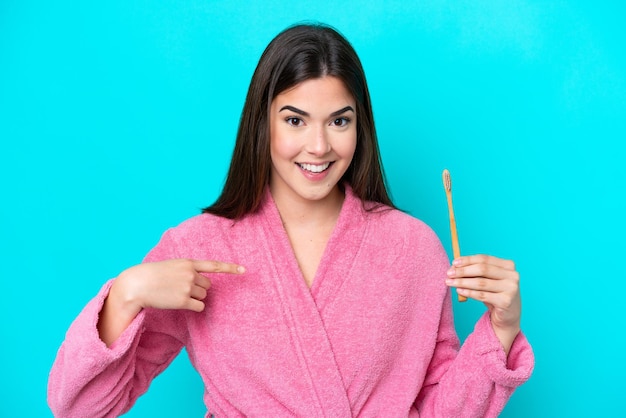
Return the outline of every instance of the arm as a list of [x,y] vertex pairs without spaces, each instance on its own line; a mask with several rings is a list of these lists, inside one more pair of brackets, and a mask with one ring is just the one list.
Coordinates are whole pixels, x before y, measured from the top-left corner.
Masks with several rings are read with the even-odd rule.
[[[448,274],[447,286],[459,286],[461,294],[485,301],[489,309],[477,323],[474,331],[459,350],[453,319],[451,298],[448,292],[442,308],[436,346],[424,386],[415,404],[422,416],[479,417],[490,417],[498,415],[516,387],[526,381],[532,372],[534,361],[532,350],[523,334],[519,332],[519,291],[517,274],[503,273],[500,268],[491,268],[488,274],[478,275],[477,271],[485,272],[485,266],[477,266],[476,258],[467,257],[461,261],[455,260],[453,267]],[[478,260],[487,260],[486,256],[478,256]],[[495,259],[498,265],[505,260]],[[487,258],[493,262],[495,258]]]
[[527,380],[532,372],[534,361],[532,350],[523,333],[517,334],[507,357],[501,344],[493,330],[488,311],[483,315],[477,323],[474,330],[468,337],[459,351],[458,342],[454,328],[450,297],[448,297],[444,307],[437,344],[424,385],[416,401],[416,406],[422,417],[497,417],[516,388]]
[[186,327],[184,309],[199,312],[204,309],[203,299],[210,284],[209,279],[201,275],[200,271],[237,271],[237,266],[225,263],[176,259],[175,244],[172,231],[168,231],[157,246],[147,256],[144,263],[130,268],[105,285],[98,295],[89,303],[72,324],[58,353],[49,378],[48,395],[49,404],[55,415],[67,417],[80,417],[117,416],[129,410],[139,396],[147,390],[152,379],[166,368],[180,351],[186,340]]
[[[117,416],[127,411],[141,394],[146,391],[151,380],[169,364],[182,348],[184,337],[179,331],[183,328],[178,315],[174,312],[159,312],[155,310],[140,310],[123,325],[112,331],[104,331],[101,338],[99,330],[106,315],[116,314],[105,302],[110,302],[111,289],[116,280],[112,280],[105,284],[97,296],[88,303],[71,325],[58,352],[49,377],[48,388],[48,403],[55,416],[72,417],[99,416]],[[175,257],[175,243],[168,230],[159,243],[146,257],[146,263]]]
[[89,302],[70,327],[53,365],[48,382],[48,402],[55,416],[70,417],[94,417],[117,416],[127,411],[141,394],[146,391],[152,379],[167,367],[183,346],[183,334],[176,331],[184,329],[180,323],[180,316],[173,315],[173,312],[163,312],[144,310],[137,315],[119,337],[109,347],[100,339],[96,326],[99,314],[113,281],[106,284],[95,298]]

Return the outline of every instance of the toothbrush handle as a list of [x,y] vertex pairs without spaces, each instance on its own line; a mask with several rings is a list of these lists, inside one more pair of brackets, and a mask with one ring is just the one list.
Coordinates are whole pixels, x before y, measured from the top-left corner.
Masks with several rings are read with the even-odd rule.
[[[450,223],[451,236],[452,240],[453,255],[455,259],[461,256],[459,243],[458,236],[455,219],[453,206],[452,201],[452,196],[450,192],[448,192],[447,195]],[[457,294],[458,300],[459,302],[463,302],[467,301],[467,297]]]

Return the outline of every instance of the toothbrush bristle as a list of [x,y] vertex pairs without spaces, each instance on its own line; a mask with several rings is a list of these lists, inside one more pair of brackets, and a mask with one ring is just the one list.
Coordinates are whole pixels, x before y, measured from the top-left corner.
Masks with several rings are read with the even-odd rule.
[[449,171],[446,169],[444,169],[442,177],[443,177],[443,181],[444,187],[446,191],[451,191],[451,177]]

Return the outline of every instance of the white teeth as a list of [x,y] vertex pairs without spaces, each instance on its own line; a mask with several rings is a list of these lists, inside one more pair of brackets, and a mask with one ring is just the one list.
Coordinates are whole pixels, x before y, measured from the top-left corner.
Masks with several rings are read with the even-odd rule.
[[322,172],[328,168],[330,164],[330,162],[326,162],[326,163],[320,165],[308,164],[302,164],[298,163],[299,166],[303,169],[314,173],[318,173]]

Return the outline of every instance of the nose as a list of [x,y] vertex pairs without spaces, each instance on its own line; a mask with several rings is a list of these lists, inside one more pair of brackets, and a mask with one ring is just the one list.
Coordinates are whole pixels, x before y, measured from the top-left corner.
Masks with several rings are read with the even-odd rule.
[[328,134],[323,126],[319,127],[311,132],[311,136],[307,143],[307,152],[313,155],[317,156],[321,156],[325,155],[330,152],[331,146],[329,141]]

